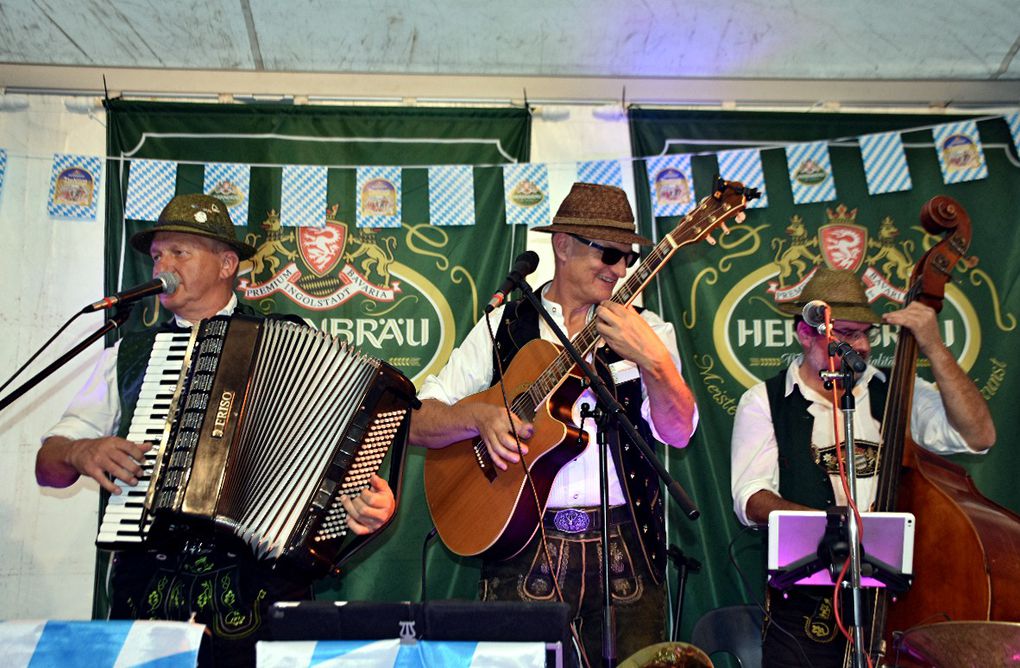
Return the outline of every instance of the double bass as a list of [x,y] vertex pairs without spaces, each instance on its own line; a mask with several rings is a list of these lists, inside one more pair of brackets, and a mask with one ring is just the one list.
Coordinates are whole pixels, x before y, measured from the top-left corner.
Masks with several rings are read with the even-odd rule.
[[[882,448],[875,511],[906,511],[916,515],[913,587],[894,601],[881,589],[875,590],[872,623],[864,631],[870,655],[890,654],[894,633],[937,622],[969,620],[1020,621],[1020,516],[982,496],[964,469],[919,447],[911,438],[910,415],[918,353],[917,341],[905,327],[899,332],[882,426]],[[919,220],[929,234],[945,237],[922,257],[911,275],[907,302],[918,301],[940,312],[946,284],[954,267],[966,253],[971,239],[971,221],[962,206],[950,197],[936,196],[923,206]]]

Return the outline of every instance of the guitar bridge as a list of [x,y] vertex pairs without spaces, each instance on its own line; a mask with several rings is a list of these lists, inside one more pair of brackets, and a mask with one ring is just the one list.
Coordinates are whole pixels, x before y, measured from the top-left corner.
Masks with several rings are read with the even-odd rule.
[[487,449],[481,439],[473,443],[473,449],[477,464],[490,483],[495,481],[496,475],[496,470]]

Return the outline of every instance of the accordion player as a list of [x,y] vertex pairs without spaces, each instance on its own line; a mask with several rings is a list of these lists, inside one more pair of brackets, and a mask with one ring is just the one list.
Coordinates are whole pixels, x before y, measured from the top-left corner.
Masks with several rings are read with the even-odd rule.
[[416,401],[413,384],[394,367],[362,354],[337,338],[290,321],[239,316],[206,319],[189,334],[157,334],[128,436],[128,440],[158,442],[137,485],[110,499],[104,511],[96,545],[115,550],[155,546],[176,536],[228,532],[247,544],[257,558],[316,572],[328,571],[353,554],[370,536],[349,537],[340,495],[356,496],[389,457],[390,476],[398,490],[409,414]]

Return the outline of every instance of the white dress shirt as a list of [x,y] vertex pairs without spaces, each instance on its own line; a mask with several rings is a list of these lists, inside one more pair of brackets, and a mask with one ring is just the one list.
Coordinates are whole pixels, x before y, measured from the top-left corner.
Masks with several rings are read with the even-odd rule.
[[[490,387],[492,380],[492,344],[485,318],[478,321],[458,348],[453,351],[447,363],[439,373],[426,379],[418,395],[420,399],[435,399],[448,405]],[[595,426],[589,418],[582,427],[589,437],[589,446],[581,454],[565,464],[554,479],[548,501],[548,508],[599,506],[599,460]],[[673,326],[646,308],[641,315],[665,345],[679,374],[681,365]],[[617,384],[638,377],[641,372],[633,362],[624,360],[612,365],[612,371]],[[609,458],[610,505],[622,505],[625,499],[612,458]],[[545,298],[547,286],[542,291],[542,303],[558,326],[566,332],[563,310],[560,305]],[[581,404],[597,405],[591,389],[585,389],[572,406],[572,416],[575,424],[581,424],[579,417]],[[649,399],[642,383],[641,415],[649,424],[656,439],[662,441],[650,416]],[[543,318],[539,318],[541,339],[559,344],[559,340]],[[489,316],[493,334],[501,321],[504,305],[494,310]],[[675,447],[685,447],[690,438],[689,433],[683,443],[671,444]],[[698,416],[696,408],[691,433],[697,424]],[[588,320],[594,317],[595,306],[589,312]]]
[[[120,344],[119,339],[113,346],[103,351],[88,381],[72,400],[61,419],[42,437],[42,441],[51,436],[62,436],[72,440],[103,437],[116,434],[121,419],[121,411],[117,373],[117,363]],[[238,304],[236,295],[232,294],[227,304],[216,315],[231,315]],[[188,329],[194,324],[174,315],[177,325]]]
[[[731,442],[731,491],[736,515],[744,525],[756,524],[746,516],[747,501],[758,491],[767,490],[779,495],[778,447],[766,387],[762,381],[744,393],[737,407]],[[937,454],[973,453],[961,435],[950,425],[937,387],[932,383],[918,377],[914,388],[911,417],[911,434],[914,442]],[[834,447],[832,404],[822,395],[807,386],[801,374],[802,355],[795,359],[786,375],[784,397],[789,397],[796,386],[810,403],[809,412],[814,419],[811,440],[812,446],[815,450]],[[854,414],[854,436],[857,443],[879,444],[880,440],[880,422],[871,415],[868,382],[876,375],[885,380],[884,374],[870,364],[852,389],[857,409]],[[876,495],[877,475],[859,476],[856,482],[857,506],[862,512],[870,508]],[[846,498],[838,476],[830,476],[837,505],[846,505]]]

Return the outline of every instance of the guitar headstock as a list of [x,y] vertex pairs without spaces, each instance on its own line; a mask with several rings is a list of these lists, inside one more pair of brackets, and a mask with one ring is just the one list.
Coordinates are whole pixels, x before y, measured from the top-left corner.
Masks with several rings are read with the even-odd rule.
[[[740,216],[749,201],[761,196],[758,190],[752,187],[748,187],[737,181],[728,181],[716,175],[712,194],[702,199],[696,208],[683,218],[670,235],[673,239],[681,244],[702,240],[714,245],[717,241],[710,235],[718,226],[724,235],[729,233],[726,221]],[[742,217],[735,222],[742,222]]]

